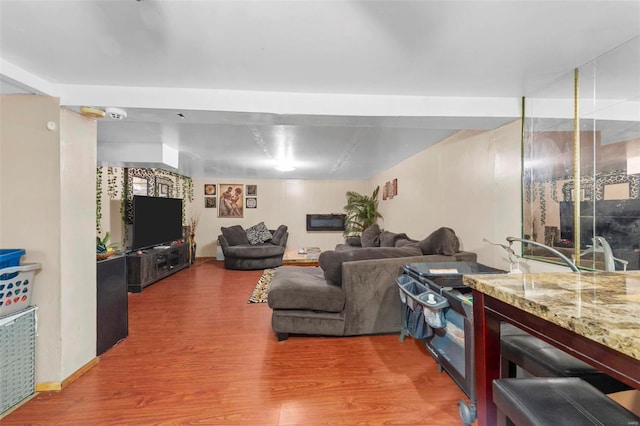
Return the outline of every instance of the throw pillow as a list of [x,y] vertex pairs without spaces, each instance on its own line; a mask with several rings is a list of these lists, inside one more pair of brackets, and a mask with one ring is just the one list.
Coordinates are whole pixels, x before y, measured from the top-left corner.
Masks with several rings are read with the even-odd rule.
[[246,234],[247,238],[252,245],[263,243],[271,239],[272,239],[272,235],[264,223],[265,222],[261,222],[257,224],[246,229]]
[[232,246],[246,244],[250,244],[245,231],[240,225],[235,225],[230,227],[221,227],[221,231],[229,246]]
[[346,243],[348,246],[355,247],[361,247],[361,237],[359,236],[349,236],[351,237],[346,237]]
[[387,231],[380,232],[380,247],[395,247],[397,242],[400,240],[409,240],[408,236],[404,233],[395,233]]
[[364,249],[364,247],[380,247],[380,240],[379,236],[381,232],[380,228],[379,228],[378,224],[373,224],[363,231],[361,238],[361,245]]
[[276,245],[282,245],[283,241],[283,239],[287,237],[287,233],[288,227],[285,225],[280,225],[276,230],[273,235],[272,239],[272,243]]
[[459,241],[453,229],[445,227],[441,227],[432,233],[418,244],[424,255],[434,254],[453,255],[459,251],[460,246]]
[[417,240],[409,239],[398,239],[400,240],[396,241],[395,247],[403,247],[411,245],[412,246],[416,246],[418,242]]

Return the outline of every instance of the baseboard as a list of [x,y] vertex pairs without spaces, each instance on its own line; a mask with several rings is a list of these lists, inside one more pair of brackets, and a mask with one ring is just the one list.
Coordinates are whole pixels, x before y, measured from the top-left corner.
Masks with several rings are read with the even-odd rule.
[[95,357],[67,378],[61,382],[48,382],[36,383],[35,390],[37,392],[53,392],[60,391],[72,383],[80,377],[90,369],[99,363],[99,358]]

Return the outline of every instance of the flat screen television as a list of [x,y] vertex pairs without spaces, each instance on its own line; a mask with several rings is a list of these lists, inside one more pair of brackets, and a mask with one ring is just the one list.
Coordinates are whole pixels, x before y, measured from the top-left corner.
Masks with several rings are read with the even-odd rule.
[[133,196],[133,209],[132,250],[139,250],[160,245],[165,245],[171,242],[182,239],[182,213],[183,199],[142,196]]

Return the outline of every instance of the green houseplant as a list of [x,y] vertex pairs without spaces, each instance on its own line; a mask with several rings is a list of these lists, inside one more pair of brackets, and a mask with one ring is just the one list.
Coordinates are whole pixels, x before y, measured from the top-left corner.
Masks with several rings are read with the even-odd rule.
[[101,239],[98,235],[96,238],[96,254],[97,260],[103,260],[107,258],[116,253],[117,244],[110,244],[110,233],[106,232],[105,236]]
[[380,187],[376,187],[371,196],[360,194],[354,191],[347,191],[347,204],[344,208],[346,215],[344,237],[351,237],[360,236],[365,229],[376,223],[378,218],[383,218],[378,209],[378,195]]

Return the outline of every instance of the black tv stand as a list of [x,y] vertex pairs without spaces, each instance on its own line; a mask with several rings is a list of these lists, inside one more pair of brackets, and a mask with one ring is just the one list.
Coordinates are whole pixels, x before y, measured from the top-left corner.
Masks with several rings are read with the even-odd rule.
[[168,248],[156,248],[146,249],[139,254],[132,252],[127,255],[127,279],[128,291],[133,292],[142,292],[143,288],[185,268],[190,266],[188,244],[182,244],[178,245],[173,245]]

